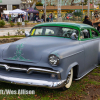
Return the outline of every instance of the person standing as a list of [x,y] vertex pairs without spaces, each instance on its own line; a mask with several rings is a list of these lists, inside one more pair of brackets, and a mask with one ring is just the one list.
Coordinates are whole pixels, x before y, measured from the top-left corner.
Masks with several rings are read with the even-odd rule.
[[21,22],[23,22],[23,14],[21,14]]
[[30,12],[29,19],[30,22],[32,18],[31,13]]
[[41,22],[43,22],[43,17],[44,19],[43,13],[41,17]]
[[45,23],[45,12],[44,14],[43,20]]
[[8,15],[6,13],[6,20],[8,23]]
[[53,22],[53,14],[51,12],[50,19],[51,19],[50,22]]
[[85,16],[83,23],[86,24],[93,26],[93,23],[90,21],[88,16]]
[[49,22],[49,16],[47,16],[46,21]]
[[18,22],[20,22],[20,14],[18,14]]
[[98,19],[98,13],[97,9],[94,13],[94,16],[97,21]]

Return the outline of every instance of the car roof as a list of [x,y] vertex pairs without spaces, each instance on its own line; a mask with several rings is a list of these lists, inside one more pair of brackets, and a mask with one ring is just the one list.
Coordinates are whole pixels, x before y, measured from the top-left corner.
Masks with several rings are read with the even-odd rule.
[[51,22],[47,23],[42,23],[35,26],[35,27],[48,26],[60,26],[65,27],[63,26],[67,27],[66,26],[70,27],[74,27],[79,29],[84,28],[94,28],[91,26],[86,24],[78,23],[73,23],[69,22],[71,23],[65,22]]

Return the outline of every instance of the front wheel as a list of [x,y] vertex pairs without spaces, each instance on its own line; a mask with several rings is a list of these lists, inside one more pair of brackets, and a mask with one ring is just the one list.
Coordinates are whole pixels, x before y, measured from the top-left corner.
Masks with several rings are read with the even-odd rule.
[[62,87],[62,90],[65,90],[70,88],[72,83],[73,75],[73,67],[69,72],[67,77],[66,82],[64,87]]

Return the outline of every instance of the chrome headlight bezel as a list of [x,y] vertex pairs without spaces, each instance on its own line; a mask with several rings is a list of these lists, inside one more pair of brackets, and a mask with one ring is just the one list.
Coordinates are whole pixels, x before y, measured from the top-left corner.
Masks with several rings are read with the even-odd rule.
[[59,57],[53,54],[50,54],[48,58],[49,62],[52,66],[58,66],[60,62],[60,61]]

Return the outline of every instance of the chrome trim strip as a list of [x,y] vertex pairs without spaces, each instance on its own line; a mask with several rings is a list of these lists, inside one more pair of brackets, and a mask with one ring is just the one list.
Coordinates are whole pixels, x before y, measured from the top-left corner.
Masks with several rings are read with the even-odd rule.
[[36,86],[45,87],[54,89],[55,88],[59,88],[64,86],[66,82],[66,80],[62,80],[54,81],[55,82],[51,81],[42,80],[32,79],[26,79],[13,77],[9,77],[1,75],[0,74],[0,79],[3,83],[4,82],[15,84],[23,85]]
[[15,70],[22,71],[26,71],[28,75],[29,74],[32,73],[34,71],[43,72],[44,73],[48,73],[57,74],[58,79],[61,79],[61,76],[59,71],[49,70],[48,69],[36,68],[31,67],[27,69],[25,68],[23,68],[11,67],[5,64],[0,64],[0,67],[3,67],[7,70],[5,71]]
[[65,58],[75,55],[84,51],[85,50],[82,50],[80,51],[67,56],[63,57],[64,58]]

